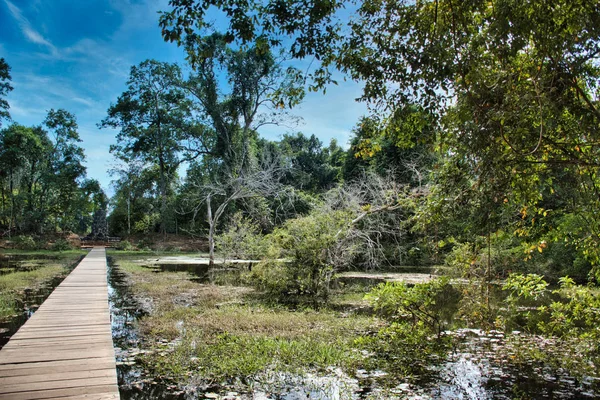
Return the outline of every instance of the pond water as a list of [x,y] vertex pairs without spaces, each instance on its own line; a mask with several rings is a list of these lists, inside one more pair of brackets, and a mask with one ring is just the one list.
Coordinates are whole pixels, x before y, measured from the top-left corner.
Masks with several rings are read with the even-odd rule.
[[135,326],[137,319],[147,314],[130,292],[126,277],[115,265],[111,256],[107,257],[108,265],[108,285],[113,341],[115,348],[115,355],[117,363],[117,373],[120,395],[121,399],[175,399],[184,398],[172,384],[155,379],[147,374],[140,366],[135,363],[135,356],[140,353],[142,345]]
[[[52,292],[63,280],[79,263],[84,256],[83,254],[77,261],[67,266],[65,274],[45,282],[42,286],[24,289],[22,295],[22,299],[17,300],[17,308],[21,311],[12,317],[6,320],[0,320],[0,348],[2,348],[17,331],[35,312],[39,307]],[[0,275],[8,274],[20,271],[31,271],[42,267],[49,261],[54,261],[60,258],[56,255],[37,255],[0,255]]]
[[[384,390],[378,386],[379,379],[387,374],[382,371],[356,371],[355,379],[334,368],[320,376],[308,374],[302,376],[282,373],[271,373],[256,377],[252,384],[253,394],[241,396],[236,393],[230,393],[228,399],[249,398],[258,400],[275,399],[284,400],[317,399],[322,400],[382,398],[457,399],[583,399],[600,397],[600,383],[595,378],[575,379],[560,368],[549,368],[531,363],[524,365],[517,365],[511,362],[511,355],[506,350],[506,339],[503,333],[493,331],[488,333],[477,330],[461,329],[447,333],[460,338],[456,347],[446,358],[433,366],[425,376],[416,377],[409,382],[398,381],[395,388]],[[109,257],[109,287],[114,339],[117,357],[119,385],[122,399],[140,399],[144,398],[165,399],[222,398],[211,395],[223,392],[224,387],[193,387],[179,388],[175,383],[153,378],[135,362],[135,356],[144,350],[135,328],[136,320],[145,314],[142,308],[131,294],[124,276]],[[185,271],[193,274],[198,282],[217,282],[223,280],[222,276],[228,276],[227,280],[236,274],[235,270],[224,268],[209,271],[206,265],[180,264],[158,264],[149,267],[157,273],[164,271]],[[456,293],[449,293],[444,303],[450,315],[456,304]],[[379,283],[377,279],[365,284],[365,287]],[[491,291],[500,296],[498,287]]]

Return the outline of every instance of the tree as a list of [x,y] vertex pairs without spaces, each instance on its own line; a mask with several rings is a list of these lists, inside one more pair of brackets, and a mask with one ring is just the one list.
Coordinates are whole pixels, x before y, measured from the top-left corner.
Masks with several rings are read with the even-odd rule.
[[8,102],[4,98],[13,88],[10,84],[11,79],[10,70],[10,66],[6,62],[4,58],[0,58],[0,128],[2,125],[2,119],[10,119],[10,115],[8,111],[10,107]]
[[[284,69],[269,50],[258,46],[242,49],[234,49],[228,46],[225,37],[219,33],[204,37],[199,37],[187,44],[188,54],[199,54],[203,56],[195,60],[194,71],[186,83],[185,87],[194,100],[195,109],[201,122],[208,127],[205,134],[197,137],[207,150],[203,157],[193,164],[189,171],[184,195],[186,212],[192,210],[195,216],[205,204],[209,231],[209,245],[211,264],[214,257],[214,236],[218,221],[232,202],[242,206],[240,202],[244,200],[243,208],[264,213],[265,207],[259,195],[270,192],[266,186],[273,186],[276,182],[258,182],[259,179],[272,179],[274,167],[269,162],[263,163],[258,154],[258,129],[267,124],[279,124],[287,118],[287,110],[301,101],[304,92],[298,72],[292,68]],[[222,86],[222,71],[227,84]],[[199,202],[194,205],[192,198]]]
[[205,149],[191,149],[186,143],[200,128],[192,126],[191,115],[191,106],[182,87],[182,75],[178,65],[151,60],[147,60],[131,68],[128,88],[108,110],[108,116],[99,125],[104,128],[109,127],[120,129],[117,138],[118,144],[111,147],[111,151],[119,158],[126,162],[138,159],[158,166],[159,176],[159,191],[161,200],[160,213],[160,232],[166,233],[167,202],[169,182],[174,176],[179,165],[184,161],[193,159],[202,153]]
[[107,200],[97,181],[85,180],[84,154],[82,148],[78,146],[79,138],[77,123],[74,115],[64,110],[50,109],[43,126],[30,127],[14,124],[0,131],[0,199],[2,210],[0,217],[0,226],[9,232],[42,234],[50,228],[54,230],[85,232],[91,221],[90,214]]
[[280,174],[277,163],[267,162],[250,171],[243,171],[238,175],[221,175],[219,179],[214,178],[204,183],[188,179],[188,185],[193,187],[186,192],[184,200],[185,211],[193,211],[193,220],[205,206],[206,218],[209,228],[208,233],[209,255],[209,268],[214,265],[215,240],[216,228],[221,218],[229,206],[235,202],[257,198],[271,195],[277,192],[281,186],[279,182]]
[[195,1],[171,0],[171,11],[162,14],[160,23],[165,40],[183,41],[209,29],[206,13],[213,7],[223,11],[229,22],[227,36],[243,45],[257,40],[275,47],[288,42],[291,55],[297,58],[313,56],[320,62],[313,74],[313,86],[321,88],[331,80],[330,70],[336,67],[364,84],[363,100],[371,101],[376,112],[386,118],[407,104],[417,104],[433,116],[435,124],[441,128],[439,148],[443,156],[462,158],[486,209],[494,210],[497,199],[507,199],[512,206],[534,209],[546,216],[543,204],[555,194],[559,177],[573,176],[567,183],[577,195],[568,211],[580,218],[578,226],[586,226],[594,234],[580,236],[576,240],[593,261],[600,264],[600,222],[595,213],[600,185],[598,175],[600,110],[598,100],[600,89],[600,9],[597,3],[584,0],[544,2],[487,1],[455,2],[450,0],[410,1],[320,2],[285,2]]
[[47,206],[54,219],[55,224],[63,230],[76,230],[77,222],[72,219],[77,215],[74,202],[78,194],[80,181],[85,175],[86,169],[83,164],[85,157],[83,149],[76,144],[81,141],[75,116],[71,113],[62,109],[55,110],[51,108],[43,124],[49,129],[52,142],[52,147],[48,156],[48,168],[45,172],[45,186],[42,191],[42,214],[44,214],[44,206]]
[[288,168],[286,183],[302,190],[317,192],[324,191],[331,188],[340,181],[340,165],[335,165],[337,161],[332,159],[341,149],[334,141],[329,148],[324,148],[322,143],[314,134],[308,137],[299,132],[294,135],[285,134],[279,144],[284,158]]
[[[244,49],[234,49],[228,46],[226,37],[217,33],[208,36],[196,38],[185,45],[190,59],[194,72],[184,86],[195,100],[195,104],[205,125],[210,126],[214,131],[214,140],[211,144],[210,154],[221,161],[228,174],[236,174],[256,167],[257,160],[255,148],[256,133],[259,128],[268,124],[281,124],[288,117],[286,109],[296,106],[304,97],[303,83],[299,72],[293,68],[283,69],[270,50],[257,45]],[[222,85],[220,74],[221,70],[225,72],[226,85]]]
[[8,192],[10,200],[8,222],[8,230],[9,236],[16,225],[16,220],[18,211],[17,206],[17,198],[18,188],[28,166],[30,152],[35,152],[35,149],[41,146],[39,139],[34,133],[32,129],[17,124],[13,124],[0,132],[0,165],[2,166],[0,176],[8,182],[8,186],[5,190],[3,181],[3,214],[6,214],[6,206],[4,203],[5,192]]

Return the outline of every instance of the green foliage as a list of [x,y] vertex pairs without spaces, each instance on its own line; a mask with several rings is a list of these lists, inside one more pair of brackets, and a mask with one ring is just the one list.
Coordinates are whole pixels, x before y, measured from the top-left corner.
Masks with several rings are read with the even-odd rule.
[[352,258],[353,248],[347,248],[341,249],[339,245],[344,237],[345,231],[350,220],[347,212],[341,211],[331,212],[314,212],[307,216],[287,221],[282,228],[278,228],[265,239],[273,245],[265,261],[253,269],[252,280],[272,294],[284,298],[288,296],[305,296],[314,300],[326,300],[329,295],[330,283],[336,271]]
[[600,322],[600,291],[593,285],[577,285],[570,277],[564,277],[559,280],[559,287],[551,291],[547,290],[548,284],[541,276],[533,274],[526,275],[512,274],[504,284],[503,289],[510,292],[505,301],[508,306],[509,316],[504,320],[505,324],[520,322],[529,329],[537,331],[545,335],[566,339],[589,340],[597,341],[600,337],[598,329]]
[[147,60],[131,68],[128,88],[108,110],[108,116],[100,123],[100,127],[118,128],[117,145],[111,145],[111,152],[126,163],[136,160],[149,164],[150,168],[156,167],[158,171],[158,185],[160,200],[160,229],[162,233],[166,232],[166,225],[169,189],[178,167],[184,160],[189,161],[200,155],[205,149],[191,150],[185,145],[200,130],[191,120],[191,102],[187,98],[184,90],[181,70],[177,65],[153,60]]
[[86,232],[91,222],[91,216],[97,207],[106,202],[105,196],[97,182],[84,179],[86,170],[83,164],[85,158],[82,148],[78,146],[79,139],[77,122],[74,115],[64,110],[50,109],[43,126],[29,127],[13,124],[0,131],[0,199],[3,205],[0,215],[0,227],[9,232],[42,234],[46,232],[71,231]]
[[420,329],[426,329],[440,337],[452,315],[444,315],[444,310],[448,309],[446,302],[450,286],[448,278],[439,278],[426,283],[417,284],[411,287],[402,282],[390,282],[379,285],[365,296],[378,314],[392,321],[399,321],[411,323],[415,327],[420,324]]
[[431,329],[422,320],[415,324],[403,321],[391,323],[388,327],[380,329],[374,336],[363,336],[355,341],[355,345],[372,354],[368,359],[364,361],[366,367],[373,370],[383,370],[391,372],[393,376],[407,378],[422,375],[429,371],[432,364],[444,359],[451,345],[450,339],[445,336],[432,338]]
[[114,245],[114,247],[116,250],[127,251],[131,251],[135,249],[131,242],[127,240],[122,240],[120,241]]
[[59,238],[51,245],[51,250],[56,251],[64,251],[73,249],[73,246],[67,240],[60,238]]
[[38,248],[38,243],[34,240],[32,236],[25,235],[21,235],[14,238],[12,240],[14,247],[21,250],[34,250]]
[[600,332],[598,328],[600,325],[600,298],[598,288],[592,285],[583,286],[581,285],[576,285],[574,281],[568,277],[564,277],[559,280],[560,285],[559,289],[554,290],[553,293],[560,296],[560,300],[554,301],[548,306],[540,306],[539,311],[548,315],[548,321],[540,323],[539,327],[542,333],[553,336],[564,337],[571,337],[591,339],[596,341],[600,339]]
[[10,83],[11,79],[10,70],[10,66],[6,62],[4,58],[0,58],[0,128],[2,125],[2,119],[10,119],[10,115],[8,111],[10,107],[8,102],[4,98],[13,88]]
[[341,164],[343,157],[339,154],[342,150],[334,140],[329,147],[323,147],[322,143],[314,134],[308,137],[299,132],[294,135],[285,134],[282,139],[278,144],[281,150],[283,161],[289,168],[282,182],[301,190],[317,193],[329,189],[337,184],[341,177]]
[[237,212],[230,219],[227,230],[215,238],[217,248],[225,259],[259,259],[265,255],[267,244],[265,239],[260,233],[259,225],[244,216],[241,212]]
[[504,281],[503,290],[510,292],[506,300],[508,302],[512,302],[515,298],[519,297],[536,300],[544,294],[548,286],[548,282],[544,281],[542,276],[535,274],[531,274],[525,275],[513,273]]
[[132,227],[132,231],[138,233],[147,233],[154,232],[157,225],[160,221],[160,214],[156,213],[146,214],[134,223]]

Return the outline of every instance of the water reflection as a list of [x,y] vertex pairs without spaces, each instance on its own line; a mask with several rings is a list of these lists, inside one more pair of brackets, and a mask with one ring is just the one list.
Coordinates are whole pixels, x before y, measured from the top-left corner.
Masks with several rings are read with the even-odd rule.
[[[525,364],[516,364],[511,361],[511,354],[507,352],[504,333],[495,331],[487,332],[469,329],[455,329],[447,333],[457,336],[457,348],[437,365],[432,367],[426,376],[413,377],[408,381],[398,381],[396,388],[384,389],[378,386],[377,374],[367,371],[356,371],[357,379],[351,378],[339,371],[331,370],[326,376],[273,373],[255,377],[249,386],[253,388],[251,393],[245,395],[234,393],[220,397],[212,392],[223,393],[224,387],[189,386],[184,388],[177,387],[173,382],[166,382],[151,376],[135,362],[136,356],[143,352],[144,345],[136,333],[136,320],[146,314],[130,292],[125,277],[109,257],[109,288],[114,340],[117,356],[119,385],[122,399],[140,399],[145,398],[166,399],[217,398],[239,398],[292,400],[309,398],[322,400],[337,399],[413,398],[430,399],[580,399],[600,397],[599,387],[595,379],[576,380],[561,369]],[[168,272],[187,272],[199,283],[213,283],[238,282],[243,268],[219,268],[211,270],[204,264],[150,264],[146,267],[157,273]],[[451,287],[440,305],[442,315],[450,317],[456,311],[459,289]],[[344,285],[357,285],[367,288],[377,284],[379,279],[366,282],[346,281]],[[502,294],[497,286],[491,291],[496,301],[500,301]]]

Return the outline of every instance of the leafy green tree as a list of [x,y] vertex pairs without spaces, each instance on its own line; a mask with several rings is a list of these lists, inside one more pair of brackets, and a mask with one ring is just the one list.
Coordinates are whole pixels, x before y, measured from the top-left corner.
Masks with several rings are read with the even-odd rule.
[[74,203],[79,193],[81,179],[85,176],[86,169],[83,163],[85,159],[84,151],[77,143],[81,142],[78,131],[78,127],[75,116],[66,110],[61,109],[55,110],[51,108],[43,124],[49,129],[52,145],[48,158],[48,167],[45,172],[44,185],[42,192],[42,216],[46,207],[49,212],[53,217],[55,225],[64,230],[75,230],[78,223],[73,217],[77,214]]
[[4,98],[13,88],[10,83],[11,79],[10,70],[10,66],[6,62],[4,58],[0,58],[0,128],[2,125],[2,119],[10,119],[10,115],[8,111],[10,107],[8,102]]
[[155,227],[141,221],[148,221],[148,216],[154,216],[160,208],[160,198],[155,182],[159,181],[159,173],[158,168],[148,168],[141,162],[131,161],[122,168],[113,170],[111,174],[117,178],[112,182],[115,192],[111,200],[112,209],[109,219],[109,230],[113,235],[128,236],[134,233],[141,233],[138,228],[142,228],[141,232],[153,231]]
[[382,176],[393,175],[396,181],[409,184],[414,187],[420,187],[426,185],[429,180],[429,173],[437,158],[433,147],[436,142],[436,136],[435,125],[428,114],[414,107],[408,107],[411,109],[395,113],[390,120],[382,121],[374,117],[362,117],[354,129],[350,145],[343,169],[344,179],[350,181],[360,178],[366,170],[371,170]]
[[[0,165],[2,166],[0,176],[3,179],[2,194],[3,205],[2,203],[3,216],[8,219],[4,224],[7,228],[10,236],[11,231],[16,227],[18,215],[22,209],[20,202],[17,201],[21,181],[28,167],[28,155],[42,145],[32,129],[17,124],[13,124],[0,132]],[[7,193],[10,203],[7,205],[4,201]]]
[[0,131],[0,192],[2,211],[0,218],[0,226],[10,232],[41,234],[49,230],[76,231],[85,233],[91,222],[91,213],[107,201],[98,182],[85,179],[85,173],[83,149],[78,146],[79,138],[75,116],[64,110],[56,110],[50,109],[44,123],[45,127],[26,127],[14,124]]
[[[283,69],[270,50],[257,46],[241,49],[235,49],[229,46],[225,37],[219,33],[204,37],[197,37],[186,44],[188,55],[197,54],[203,57],[192,60],[193,72],[185,86],[194,101],[195,109],[202,123],[209,128],[195,139],[203,142],[207,151],[204,157],[192,165],[187,177],[184,202],[187,210],[197,216],[200,205],[205,206],[208,226],[209,249],[211,264],[214,257],[214,238],[219,220],[233,203],[248,211],[264,213],[264,203],[260,200],[278,184],[276,164],[263,153],[259,159],[257,149],[258,129],[266,124],[277,124],[286,118],[287,110],[302,100],[304,92],[300,75],[294,68]],[[260,182],[259,179],[274,180],[270,182]],[[223,79],[228,84],[222,85]]]
[[[209,142],[211,156],[219,160],[228,173],[235,175],[257,167],[256,145],[257,131],[261,126],[282,123],[287,117],[286,108],[295,107],[304,97],[303,83],[299,71],[293,68],[283,69],[280,63],[270,51],[257,45],[244,49],[235,49],[227,45],[227,38],[220,34],[216,33],[205,37],[197,37],[186,44],[187,55],[200,55],[199,59],[192,59],[193,72],[185,86],[195,101],[195,105],[204,123],[214,129],[214,140]],[[222,85],[224,79],[228,84]],[[225,76],[220,76],[223,71]]]
[[342,149],[333,141],[329,148],[324,148],[322,143],[314,134],[308,137],[299,132],[294,135],[285,134],[279,143],[281,149],[282,157],[287,165],[288,172],[284,183],[288,184],[302,190],[313,192],[322,192],[333,187],[339,182],[340,174],[341,159],[334,159],[335,156],[341,158],[340,153]]
[[127,163],[137,159],[158,167],[161,223],[160,231],[166,234],[166,221],[169,183],[174,177],[178,166],[184,161],[195,158],[205,150],[201,149],[191,149],[186,143],[197,130],[191,126],[191,106],[182,87],[182,73],[177,65],[151,60],[147,60],[131,68],[128,84],[128,88],[108,110],[108,116],[101,122],[100,126],[120,129],[117,138],[118,144],[111,147],[111,152]]

